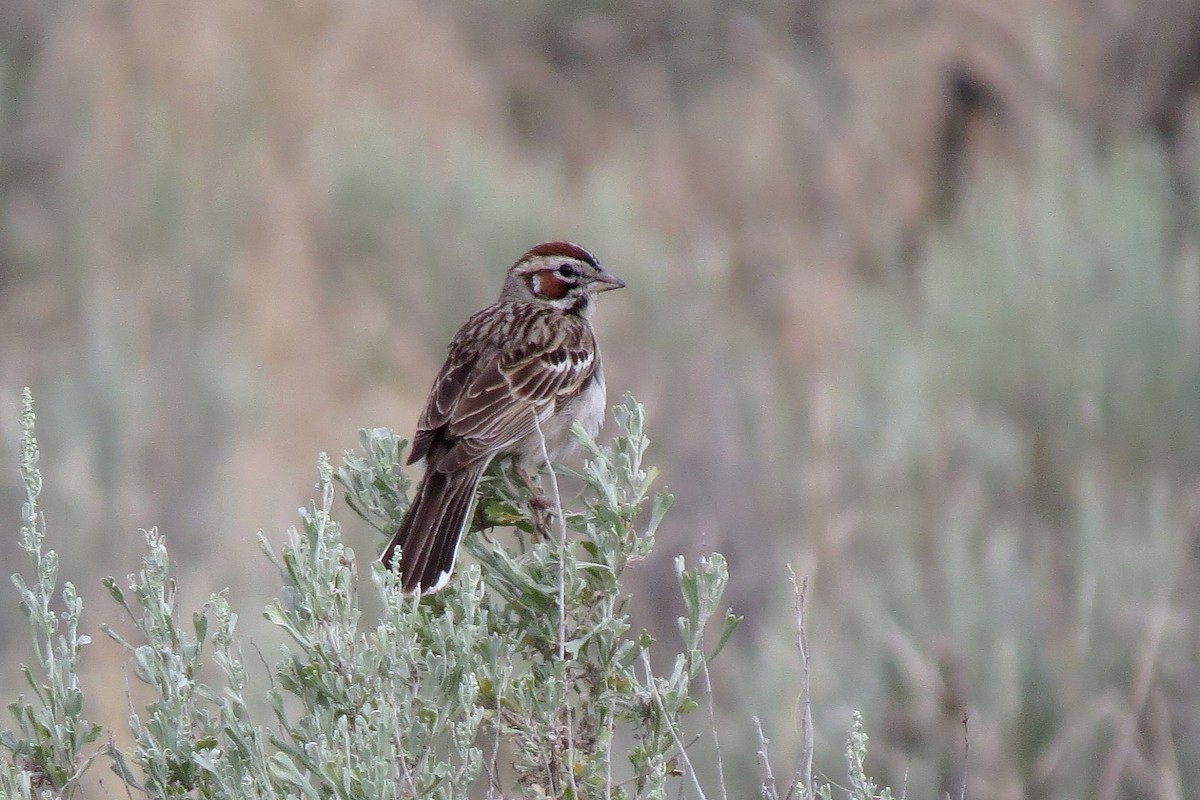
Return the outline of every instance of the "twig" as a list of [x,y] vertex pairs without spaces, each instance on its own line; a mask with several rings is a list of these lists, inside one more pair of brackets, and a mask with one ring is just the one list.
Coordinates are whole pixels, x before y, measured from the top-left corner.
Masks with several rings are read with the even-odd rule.
[[[547,470],[555,508],[559,538],[558,593],[558,609],[559,613],[558,628],[557,654],[560,662],[565,661],[566,618],[565,580],[567,533],[560,492],[539,419],[535,409],[534,418],[535,428],[538,434],[541,453]],[[579,797],[574,775],[574,755],[572,710],[569,700],[569,686],[564,688],[564,721],[567,739],[567,776],[572,789],[572,797]]]
[[494,720],[495,735],[491,754],[486,766],[488,778],[487,800],[498,797],[503,800],[503,789],[500,784],[497,772],[498,754],[500,743],[501,715],[502,711],[502,691],[498,691],[496,695],[496,706]]
[[701,656],[701,662],[705,683],[705,691],[708,714],[714,747],[718,780],[722,800],[728,800],[728,796],[723,769],[723,762],[715,719],[713,694],[707,658],[702,651]]
[[961,775],[961,779],[959,800],[965,800],[967,784],[967,769],[969,754],[969,740],[968,715],[964,712],[962,719],[964,748],[964,754]]
[[670,733],[676,747],[686,767],[695,789],[700,800],[707,800],[699,781],[695,770],[680,739],[673,722],[668,716],[652,672],[647,651],[643,650],[640,655],[646,677],[647,685],[649,686],[657,707]]
[[613,786],[612,781],[612,740],[614,729],[614,717],[611,711],[607,715],[607,728],[606,745],[605,768],[605,798],[611,798]]
[[565,563],[567,534],[559,489],[556,478],[546,445],[546,441],[540,425],[540,422],[535,412],[534,420],[542,456],[547,469],[557,518],[559,537],[558,603],[559,619],[557,648],[559,660],[563,660],[565,656],[566,623],[565,618]]
[[415,780],[409,767],[409,759],[406,754],[401,734],[399,732],[402,728],[399,722],[399,707],[392,705],[392,721],[394,733],[392,738],[396,747],[396,752],[401,755],[397,760],[401,779],[407,784],[411,791],[412,795],[416,798],[418,791]]
[[1107,758],[1098,789],[1097,800],[1115,800],[1126,764],[1135,745],[1138,725],[1152,684],[1162,637],[1169,613],[1169,606],[1165,602],[1156,609],[1151,620],[1139,654],[1127,713]]
[[108,752],[108,747],[101,747],[78,766],[62,787],[64,795],[69,795],[68,789],[72,789],[77,790],[85,799],[87,796],[86,788],[81,783],[81,779],[84,773],[98,757]]
[[778,794],[776,788],[775,778],[773,774],[767,752],[768,741],[763,733],[760,719],[754,715],[753,720],[758,738],[759,748],[756,753],[756,758],[763,773],[761,792],[762,800],[778,800]]
[[1158,796],[1164,800],[1180,800],[1184,797],[1182,780],[1172,736],[1170,712],[1161,686],[1155,686],[1151,691],[1147,705],[1147,715],[1149,719],[1149,749],[1157,765],[1156,783],[1159,788]]
[[[129,785],[125,778],[125,774],[120,774],[122,786],[124,787],[128,800],[133,800],[133,796]],[[109,737],[108,744],[110,751],[118,751],[111,731],[109,731]]]
[[258,658],[264,669],[268,678],[270,688],[273,690],[276,688],[274,679],[273,670],[266,660],[260,648],[256,642],[251,640],[250,644],[257,654]]
[[[788,570],[795,597],[796,625],[797,634],[796,643],[800,658],[801,666],[802,744],[802,764],[799,777],[802,782],[804,797],[810,800],[814,797],[812,779],[814,749],[810,686],[810,666],[806,627],[806,599],[808,584],[808,576],[798,582],[795,572],[789,563]],[[788,793],[789,800],[796,787],[794,783]]]

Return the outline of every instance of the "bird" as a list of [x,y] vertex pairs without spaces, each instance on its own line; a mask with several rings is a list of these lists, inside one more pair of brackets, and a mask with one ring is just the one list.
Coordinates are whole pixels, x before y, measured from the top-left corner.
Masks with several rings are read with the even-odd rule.
[[591,437],[598,433],[606,412],[606,390],[599,349],[590,320],[598,293],[625,287],[625,282],[603,268],[590,252],[571,242],[551,241],[533,246],[508,269],[497,302],[472,315],[451,339],[446,360],[436,377],[418,421],[408,465],[423,461],[425,470],[397,530],[379,558],[387,568],[397,565],[401,591],[424,596],[444,589],[452,575],[459,545],[469,526],[479,480],[494,460],[510,457],[515,472],[536,492],[527,475],[538,472],[547,455],[554,461],[567,453],[571,425],[578,421]]

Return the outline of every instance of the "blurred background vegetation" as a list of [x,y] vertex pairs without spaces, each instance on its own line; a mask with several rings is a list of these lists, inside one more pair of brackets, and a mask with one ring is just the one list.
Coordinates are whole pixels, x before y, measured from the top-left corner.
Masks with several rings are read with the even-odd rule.
[[[799,747],[798,676],[786,562],[809,577],[817,767],[837,780],[852,709],[864,710],[875,777],[924,798],[960,786],[964,714],[969,718],[968,796],[975,798],[1183,798],[1200,788],[1200,1],[1194,0],[885,0],[608,1],[220,0],[3,0],[0,4],[0,445],[1,573],[16,570],[20,491],[16,468],[20,386],[30,384],[38,401],[50,544],[64,555],[64,574],[90,599],[84,627],[115,618],[98,598],[99,578],[135,570],[145,527],[163,531],[195,605],[225,585],[252,610],[276,591],[253,534],[277,539],[312,492],[315,453],[354,447],[358,428],[388,425],[408,436],[448,338],[469,313],[494,299],[504,269],[531,243],[557,237],[579,241],[631,284],[597,314],[613,397],[629,388],[648,408],[656,462],[678,501],[660,532],[660,557],[636,577],[640,624],[674,638],[673,553],[725,552],[732,572],[727,599],[747,619],[713,673],[729,779],[736,797],[756,792],[750,717],[762,716],[776,760]],[[123,652],[100,636],[84,663],[105,704],[88,715],[115,726],[129,714]],[[11,593],[0,616],[0,690],[17,695],[24,626]],[[364,559],[382,543],[365,526],[350,533]]]

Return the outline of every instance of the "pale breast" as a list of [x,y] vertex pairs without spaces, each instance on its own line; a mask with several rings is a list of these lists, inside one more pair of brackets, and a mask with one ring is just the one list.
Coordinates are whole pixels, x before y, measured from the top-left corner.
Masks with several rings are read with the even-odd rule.
[[594,379],[578,400],[579,407],[574,416],[591,437],[595,437],[603,423],[606,412],[606,388],[602,370],[597,370]]
[[[596,437],[603,423],[606,412],[606,389],[602,370],[598,369],[587,386],[578,396],[559,407],[556,413],[541,424],[541,432],[545,436],[547,452],[552,461],[557,461],[569,454],[574,447],[568,432],[574,422],[578,421],[590,437]],[[543,457],[540,439],[536,432],[521,442],[518,458],[525,466],[536,470],[542,466]]]

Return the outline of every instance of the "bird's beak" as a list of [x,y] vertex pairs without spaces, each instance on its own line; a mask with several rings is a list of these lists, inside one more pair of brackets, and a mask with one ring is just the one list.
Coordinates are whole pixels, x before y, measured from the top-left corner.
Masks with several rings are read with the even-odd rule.
[[599,292],[623,288],[627,285],[624,280],[602,269],[593,277],[592,282],[595,284],[594,291]]

